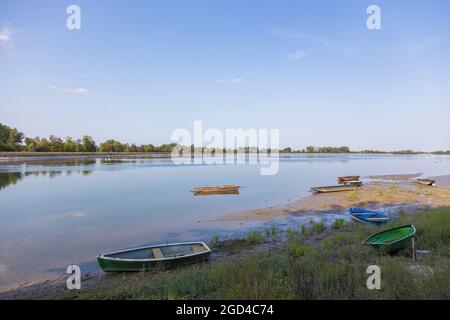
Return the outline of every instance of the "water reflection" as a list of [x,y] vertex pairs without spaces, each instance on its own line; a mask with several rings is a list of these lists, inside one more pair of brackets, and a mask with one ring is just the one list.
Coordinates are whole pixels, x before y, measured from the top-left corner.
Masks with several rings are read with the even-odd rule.
[[0,190],[7,187],[7,186],[16,184],[16,183],[22,179],[23,175],[24,174],[16,172],[12,172],[10,173],[0,173]]
[[15,185],[18,182],[27,177],[33,176],[38,177],[38,176],[47,177],[51,179],[60,176],[64,173],[68,176],[72,176],[72,173],[80,174],[84,176],[89,176],[92,172],[92,170],[88,170],[84,169],[85,170],[62,170],[54,171],[42,170],[38,171],[16,172],[12,172],[0,173],[0,190],[1,190],[11,185]]
[[23,162],[24,165],[28,167],[43,166],[52,166],[50,167],[56,166],[60,167],[61,166],[65,167],[82,166],[95,165],[97,161],[95,160],[97,159],[47,159],[43,160],[34,160],[31,162]]

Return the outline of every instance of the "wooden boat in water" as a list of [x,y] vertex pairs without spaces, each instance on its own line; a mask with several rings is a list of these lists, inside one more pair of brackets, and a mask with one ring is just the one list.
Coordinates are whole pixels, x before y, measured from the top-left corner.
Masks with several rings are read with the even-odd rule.
[[407,225],[383,231],[372,235],[361,243],[365,245],[370,245],[376,247],[381,251],[387,253],[391,253],[404,247],[407,243],[409,239],[413,237],[416,233],[416,228],[412,225]]
[[239,190],[240,186],[234,185],[223,185],[225,186],[205,187],[198,187],[193,189],[192,192],[196,195],[204,195],[225,194],[239,194]]
[[184,243],[180,243],[159,245],[137,248],[109,253],[102,254],[97,257],[97,261],[104,272],[135,272],[152,270],[157,269],[165,269],[204,261],[208,260],[211,252],[210,248],[203,242],[188,242]]
[[361,176],[340,176],[342,177],[338,177],[338,182],[341,183],[351,181],[359,181],[360,177]]
[[435,180],[427,179],[417,179],[416,182],[422,185],[429,186],[435,186],[436,181]]
[[311,192],[316,193],[325,193],[338,192],[351,191],[355,190],[359,188],[359,186],[355,185],[337,185],[333,186],[313,187],[311,188]]
[[195,191],[193,192],[194,196],[200,196],[217,195],[238,195],[240,194],[239,191],[235,190],[227,190],[223,191]]
[[225,185],[223,186],[204,187],[197,187],[193,189],[193,192],[198,192],[198,191],[202,192],[217,191],[235,191],[239,190],[240,186],[234,185]]

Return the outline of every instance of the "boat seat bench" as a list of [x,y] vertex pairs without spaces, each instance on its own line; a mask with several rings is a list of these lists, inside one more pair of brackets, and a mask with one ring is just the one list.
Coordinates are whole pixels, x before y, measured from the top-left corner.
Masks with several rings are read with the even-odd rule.
[[164,256],[160,249],[161,248],[153,248],[152,250],[154,257],[158,259],[163,258],[164,258]]
[[196,253],[200,253],[205,251],[204,247],[201,245],[193,245],[192,248],[195,254]]

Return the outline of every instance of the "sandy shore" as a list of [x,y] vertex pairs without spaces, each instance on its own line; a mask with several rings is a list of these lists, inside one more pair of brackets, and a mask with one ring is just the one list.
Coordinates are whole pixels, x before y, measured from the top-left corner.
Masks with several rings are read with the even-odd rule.
[[351,207],[376,207],[399,206],[431,207],[450,206],[450,176],[431,177],[436,181],[436,187],[423,186],[416,183],[414,179],[421,174],[406,174],[404,175],[394,175],[372,176],[367,178],[374,180],[364,184],[361,188],[353,191],[333,193],[315,194],[302,198],[280,207],[271,207],[226,214],[217,220],[234,220],[238,221],[270,219],[295,214],[318,212],[324,213],[334,211],[346,211]]

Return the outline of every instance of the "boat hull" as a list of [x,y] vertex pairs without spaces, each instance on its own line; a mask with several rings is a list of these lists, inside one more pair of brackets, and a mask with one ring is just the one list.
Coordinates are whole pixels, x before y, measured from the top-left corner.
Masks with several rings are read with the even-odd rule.
[[162,270],[174,268],[186,265],[204,262],[209,260],[210,252],[205,253],[193,256],[180,257],[176,259],[165,260],[161,261],[156,260],[140,261],[131,261],[113,260],[105,259],[101,257],[97,257],[98,264],[104,272],[137,272],[157,270]]
[[207,187],[197,187],[193,189],[193,192],[206,192],[225,191],[238,191],[240,187],[241,186],[233,185],[227,185],[225,186]]
[[343,177],[338,177],[338,181],[341,182],[355,181],[359,181],[360,177],[361,176],[341,176]]
[[351,213],[352,218],[357,221],[370,224],[379,225],[389,222],[395,220],[383,214],[379,213],[358,214]]
[[426,186],[435,186],[435,180],[425,179],[418,179],[415,181],[419,184]]
[[200,196],[217,195],[238,195],[240,194],[238,190],[224,190],[222,191],[197,191],[192,194],[195,196]]
[[370,237],[363,241],[362,244],[372,246],[376,248],[383,253],[389,254],[404,248],[409,242],[411,238],[415,236],[416,230],[413,225],[407,225],[400,227],[391,229],[380,232],[370,236]]
[[349,211],[350,214],[355,215],[372,214],[377,214],[381,212],[378,212],[370,210],[361,208],[350,208]]
[[355,190],[359,188],[359,186],[353,185],[340,185],[336,186],[316,187],[311,188],[311,192],[316,193],[325,193],[340,192],[351,191]]
[[206,244],[199,242],[193,242],[191,243],[182,243],[145,247],[126,250],[111,253],[103,254],[97,257],[98,264],[104,272],[136,272],[154,270],[162,270],[205,261],[209,259],[211,251]]

